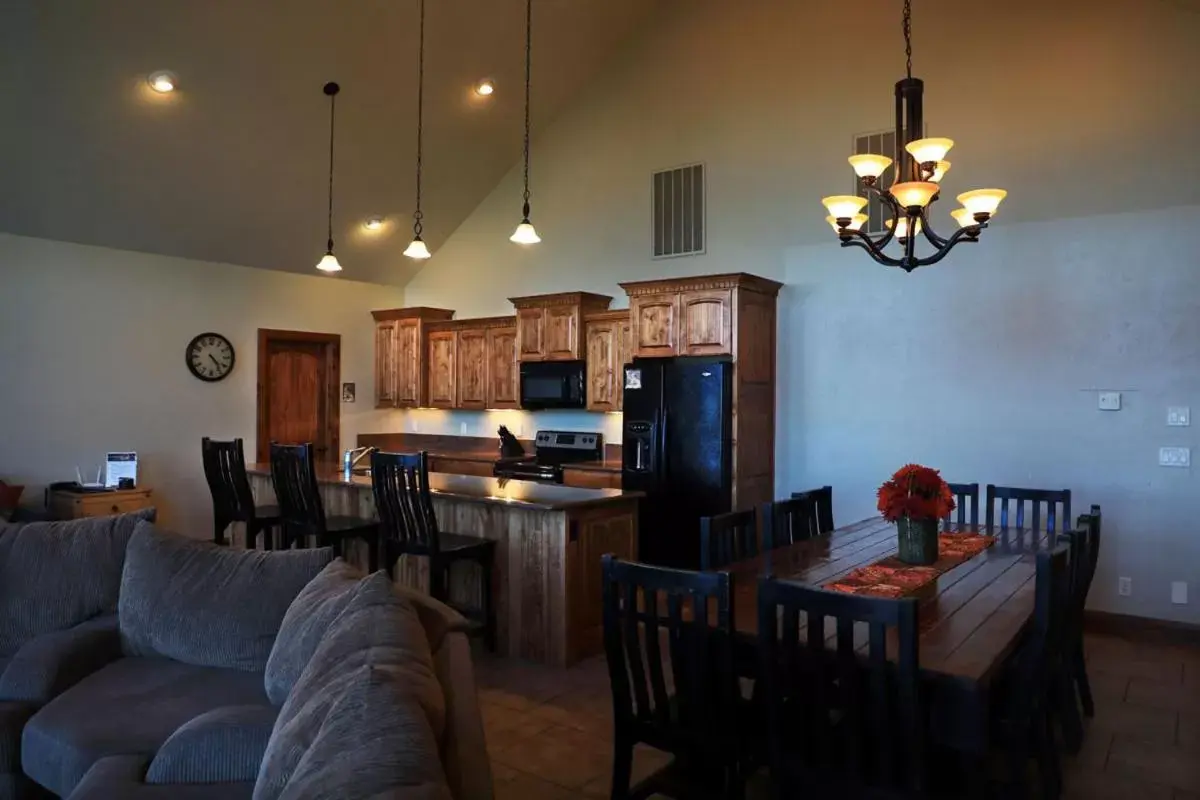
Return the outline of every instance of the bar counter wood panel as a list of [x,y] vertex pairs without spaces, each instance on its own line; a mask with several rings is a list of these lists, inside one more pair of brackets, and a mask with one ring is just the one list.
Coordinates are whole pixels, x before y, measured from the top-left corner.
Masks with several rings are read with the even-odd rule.
[[[637,494],[600,490],[574,489],[456,475],[433,475],[430,483],[454,487],[482,487],[480,495],[472,497],[433,493],[433,505],[442,531],[480,536],[497,541],[495,592],[498,652],[503,655],[563,667],[601,651],[600,559],[609,551],[629,560],[637,556]],[[337,470],[327,470],[319,482],[326,515],[346,514],[372,518],[376,516],[370,478],[357,476],[345,481]],[[465,563],[453,566],[448,583],[451,601],[478,608],[481,583],[477,565]],[[397,582],[428,593],[428,559],[401,557],[394,575]],[[256,504],[274,503],[274,491],[263,464],[248,469]],[[365,565],[365,547],[348,547],[347,559]],[[561,497],[565,500],[542,503],[545,498]]]

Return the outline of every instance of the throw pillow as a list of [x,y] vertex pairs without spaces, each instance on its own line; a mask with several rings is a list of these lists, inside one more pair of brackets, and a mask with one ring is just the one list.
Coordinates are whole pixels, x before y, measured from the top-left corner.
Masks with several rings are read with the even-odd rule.
[[0,521],[6,521],[12,518],[12,514],[17,509],[24,487],[23,485],[10,485],[0,480]]
[[122,649],[126,656],[159,656],[194,665],[263,671],[286,610],[302,588],[333,559],[331,548],[279,551],[240,551],[160,531],[147,522],[139,525],[130,540],[120,587],[118,610]]
[[69,628],[98,615],[116,610],[127,546],[136,526],[154,519],[154,509],[144,509],[130,514],[65,521],[0,524],[0,658],[11,656],[26,642],[39,635]]
[[[395,594],[385,573],[376,573],[360,581],[353,597],[331,625],[281,709],[260,768],[254,792],[255,800],[310,796],[308,785],[332,787],[319,796],[369,797],[395,786],[429,787],[431,797],[448,796],[438,750],[445,724],[445,699],[436,677],[428,642],[413,604]],[[356,724],[346,727],[339,717],[361,715]],[[388,743],[376,748],[374,739]]]
[[359,570],[339,558],[327,565],[320,574],[306,585],[288,607],[266,664],[264,682],[267,695],[273,705],[282,705],[314,653],[330,625],[352,599],[363,575]]

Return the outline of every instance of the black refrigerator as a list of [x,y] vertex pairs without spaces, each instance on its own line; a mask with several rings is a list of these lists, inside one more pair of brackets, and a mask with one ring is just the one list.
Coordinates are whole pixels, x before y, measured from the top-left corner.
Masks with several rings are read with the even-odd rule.
[[623,450],[622,488],[647,493],[639,504],[639,560],[648,563],[692,569],[700,567],[699,518],[730,511],[732,498],[732,364],[726,357],[637,358],[624,367]]

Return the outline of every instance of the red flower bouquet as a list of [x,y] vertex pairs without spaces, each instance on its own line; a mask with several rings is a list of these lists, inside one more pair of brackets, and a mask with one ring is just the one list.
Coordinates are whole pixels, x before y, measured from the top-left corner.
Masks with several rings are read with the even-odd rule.
[[903,518],[914,520],[937,520],[947,517],[956,507],[954,498],[947,483],[942,479],[938,470],[915,464],[907,464],[901,468],[877,490],[878,510],[887,521],[895,522]]

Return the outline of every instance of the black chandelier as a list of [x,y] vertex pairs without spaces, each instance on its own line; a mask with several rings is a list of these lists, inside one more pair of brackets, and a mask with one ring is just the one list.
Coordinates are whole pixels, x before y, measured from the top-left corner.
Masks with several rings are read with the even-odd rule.
[[[826,219],[838,235],[842,247],[856,246],[864,249],[880,264],[903,268],[906,272],[941,261],[959,242],[976,242],[1008,192],[1001,189],[977,189],[957,196],[963,207],[950,212],[960,228],[947,238],[940,237],[930,226],[929,209],[940,196],[940,182],[952,165],[944,158],[954,143],[947,138],[916,138],[923,134],[923,81],[912,77],[911,18],[911,0],[904,0],[903,31],[906,48],[906,77],[895,84],[896,112],[895,159],[875,154],[854,155],[848,158],[865,191],[878,197],[893,217],[885,223],[889,230],[875,239],[860,229],[869,217],[861,211],[869,201],[868,197],[853,195],[830,196],[821,200],[831,214]],[[916,237],[921,233],[934,248],[933,254],[922,257],[916,255]],[[894,181],[886,190],[879,185],[880,176],[894,163],[895,169]],[[889,255],[885,250],[895,238],[903,253],[898,257]]]

